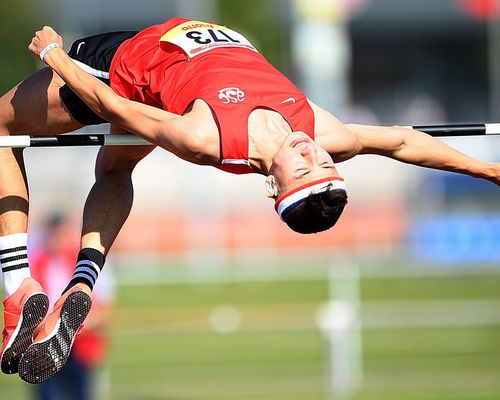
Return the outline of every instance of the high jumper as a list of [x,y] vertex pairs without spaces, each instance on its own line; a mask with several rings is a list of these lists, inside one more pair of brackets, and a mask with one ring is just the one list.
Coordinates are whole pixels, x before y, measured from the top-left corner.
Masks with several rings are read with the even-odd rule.
[[49,26],[36,33],[29,47],[32,54],[48,65],[0,98],[0,135],[13,137],[20,132],[39,137],[69,132],[87,125],[111,122],[110,134],[129,132],[145,140],[149,145],[127,146],[105,146],[100,149],[96,163],[96,181],[85,203],[80,251],[74,275],[52,312],[46,318],[46,297],[41,286],[31,278],[26,252],[29,199],[21,149],[0,148],[0,257],[6,290],[4,331],[1,365],[3,373],[17,373],[27,382],[38,383],[51,377],[61,369],[69,354],[73,339],[81,327],[91,305],[91,291],[105,262],[105,257],[130,211],[133,199],[131,174],[136,164],[158,146],[191,163],[215,167],[233,173],[257,173],[265,176],[265,194],[272,199],[279,217],[292,229],[301,233],[315,233],[331,228],[339,218],[347,202],[346,184],[337,171],[336,164],[361,154],[376,154],[414,165],[466,174],[500,184],[500,163],[476,160],[415,129],[345,124],[307,98],[298,88],[268,62],[242,34],[218,24],[176,18],[137,32],[108,33],[77,40],[66,55],[61,37]]

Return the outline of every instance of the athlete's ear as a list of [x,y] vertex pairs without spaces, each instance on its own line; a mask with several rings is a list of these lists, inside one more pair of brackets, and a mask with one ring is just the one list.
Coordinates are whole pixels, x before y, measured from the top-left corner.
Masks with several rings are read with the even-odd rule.
[[276,185],[274,176],[272,175],[268,175],[270,176],[267,176],[265,181],[266,187],[266,196],[270,198],[276,198],[278,193],[278,190]]

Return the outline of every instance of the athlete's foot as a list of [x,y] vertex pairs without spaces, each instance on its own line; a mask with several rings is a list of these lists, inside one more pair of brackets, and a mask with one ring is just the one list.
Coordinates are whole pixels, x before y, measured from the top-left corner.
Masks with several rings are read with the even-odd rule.
[[2,373],[10,374],[17,373],[19,363],[21,358],[33,341],[33,333],[42,321],[48,311],[49,301],[40,284],[32,278],[25,278],[17,291],[3,301],[4,309],[4,329],[2,333],[3,339],[3,346],[0,355],[0,361]]
[[37,334],[33,343],[26,351],[19,362],[19,375],[21,379],[29,383],[36,384],[43,382],[57,374],[64,366],[70,353],[73,342],[91,308],[91,290],[86,284],[77,284],[61,296],[55,305],[52,313],[48,315],[41,325],[41,329]]

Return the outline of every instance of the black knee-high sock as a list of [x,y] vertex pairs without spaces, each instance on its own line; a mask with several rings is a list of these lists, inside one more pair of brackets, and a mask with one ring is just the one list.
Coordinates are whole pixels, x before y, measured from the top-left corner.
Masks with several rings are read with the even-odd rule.
[[73,275],[68,285],[63,292],[64,293],[78,283],[86,283],[90,288],[92,290],[103,267],[105,262],[105,256],[98,250],[91,248],[84,248],[79,251],[76,267]]

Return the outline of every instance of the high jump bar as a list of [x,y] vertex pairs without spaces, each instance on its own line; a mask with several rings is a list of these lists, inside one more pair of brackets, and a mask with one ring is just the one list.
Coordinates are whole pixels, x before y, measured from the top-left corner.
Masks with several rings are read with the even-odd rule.
[[[52,147],[93,146],[128,145],[151,145],[151,143],[137,136],[130,134],[99,134],[65,134],[54,136],[38,136],[22,135],[0,136],[0,148]],[[479,124],[432,125],[409,126],[409,128],[424,132],[434,137],[456,137],[469,136],[500,135],[500,123],[483,123]]]
[[0,136],[0,148],[52,147],[96,146],[125,145],[152,145],[151,143],[137,136],[130,134],[99,134],[65,134],[54,136],[38,136],[22,135]]

